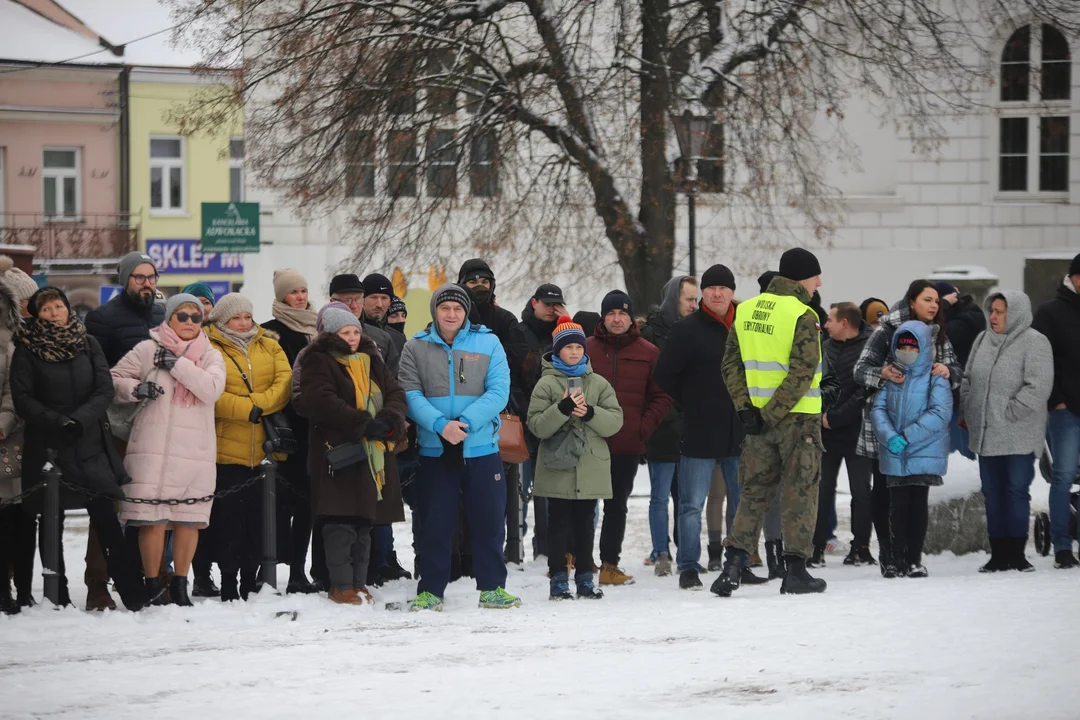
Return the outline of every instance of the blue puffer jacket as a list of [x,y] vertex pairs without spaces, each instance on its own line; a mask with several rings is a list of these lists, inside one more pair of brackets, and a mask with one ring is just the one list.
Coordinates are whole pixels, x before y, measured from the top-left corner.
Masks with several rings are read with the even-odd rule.
[[[871,417],[878,442],[880,468],[883,474],[898,477],[917,475],[944,475],[947,469],[948,454],[950,450],[948,428],[952,414],[953,401],[949,380],[931,375],[934,359],[932,327],[918,321],[910,321],[902,324],[892,337],[892,354],[895,354],[897,339],[906,332],[912,333],[919,343],[920,354],[916,363],[907,369],[906,380],[901,384],[887,382],[877,395],[871,413]],[[901,433],[909,443],[900,455],[892,454],[886,446],[887,441]]]
[[439,434],[450,420],[458,420],[468,427],[468,435],[463,443],[464,458],[482,457],[498,452],[499,414],[506,408],[510,387],[510,374],[505,352],[499,339],[483,325],[473,325],[467,320],[451,346],[446,343],[432,325],[409,340],[402,353],[398,380],[405,390],[409,417],[417,425],[419,450],[422,456],[437,457],[443,454],[443,445]]

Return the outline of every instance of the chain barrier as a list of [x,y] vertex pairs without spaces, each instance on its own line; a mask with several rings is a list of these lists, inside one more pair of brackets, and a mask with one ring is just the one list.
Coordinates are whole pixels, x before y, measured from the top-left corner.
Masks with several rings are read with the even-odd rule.
[[12,504],[20,503],[25,499],[29,497],[39,490],[43,489],[46,484],[47,480],[43,480],[33,486],[24,490],[19,494],[12,498],[7,500],[0,500],[0,510]]
[[[94,498],[105,498],[113,501],[147,505],[165,505],[169,506],[192,505],[208,502],[238,493],[250,487],[265,477],[265,473],[259,473],[240,484],[208,495],[196,498],[174,499],[120,498],[108,494],[95,491],[67,481],[62,478],[59,479],[60,485],[72,491]],[[43,480],[11,499],[0,501],[0,509],[23,501],[45,487],[47,481]],[[290,488],[295,492],[299,492],[294,488]]]

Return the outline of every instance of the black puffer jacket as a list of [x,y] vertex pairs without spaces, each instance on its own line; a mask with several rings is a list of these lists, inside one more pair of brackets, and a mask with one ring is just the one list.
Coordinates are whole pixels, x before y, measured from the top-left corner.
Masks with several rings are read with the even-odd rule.
[[[11,366],[11,389],[16,411],[25,423],[24,487],[39,482],[49,447],[57,450],[57,464],[65,480],[97,492],[119,497],[123,494],[119,487],[129,481],[105,424],[107,410],[112,403],[114,388],[108,366],[99,343],[92,337],[87,337],[86,350],[70,361],[46,362],[23,345],[17,344]],[[63,429],[69,418],[78,424],[75,432]]]
[[[294,366],[301,351],[308,346],[311,339],[308,335],[289,328],[279,320],[275,319],[262,323],[264,329],[275,334],[278,342],[284,350],[289,361],[290,367]],[[308,451],[308,422],[298,414],[291,403],[284,411],[299,447],[299,452],[289,456],[289,462],[306,463]]]
[[822,440],[828,452],[845,452],[855,449],[859,437],[868,390],[856,382],[854,376],[854,366],[861,354],[864,346],[873,332],[869,325],[862,323],[859,334],[850,340],[838,341],[830,338],[823,343],[823,356],[829,363],[838,385],[838,397],[826,411],[831,428],[822,430]]
[[92,310],[87,314],[85,323],[88,333],[98,341],[110,368],[139,343],[149,338],[150,329],[157,327],[165,320],[165,308],[157,303],[148,308],[131,300],[126,292],[122,292],[105,304]]
[[970,294],[959,298],[955,305],[945,304],[946,334],[962,367],[966,367],[969,355],[975,340],[979,334],[987,329],[987,320],[983,311]]
[[1054,358],[1054,386],[1047,405],[1052,410],[1063,402],[1071,412],[1080,414],[1080,330],[1080,296],[1071,286],[1071,281],[1067,277],[1064,281],[1070,285],[1058,288],[1057,296],[1040,306],[1034,317],[1032,327],[1050,340]]
[[681,454],[689,457],[715,459],[740,455],[744,432],[724,381],[721,369],[729,330],[725,325],[700,309],[675,324],[666,346],[661,352],[654,371],[657,384],[673,398],[683,414],[684,423],[681,440]]

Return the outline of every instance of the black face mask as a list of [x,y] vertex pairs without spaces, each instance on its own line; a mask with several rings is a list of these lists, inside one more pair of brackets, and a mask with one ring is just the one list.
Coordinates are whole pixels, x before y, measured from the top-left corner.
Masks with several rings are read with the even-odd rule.
[[489,303],[491,298],[492,292],[490,289],[482,286],[478,286],[473,288],[469,288],[468,291],[475,305],[485,305]]
[[405,335],[406,322],[396,322],[392,323],[388,322],[387,326]]

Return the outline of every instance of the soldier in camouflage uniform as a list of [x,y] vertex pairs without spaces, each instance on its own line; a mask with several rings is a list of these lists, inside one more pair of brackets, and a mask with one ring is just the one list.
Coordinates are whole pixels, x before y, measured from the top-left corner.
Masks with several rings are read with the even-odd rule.
[[[821,352],[819,320],[809,306],[813,292],[820,286],[820,265],[812,253],[797,247],[784,253],[779,274],[770,282],[767,293],[743,304],[745,315],[737,318],[728,337],[722,368],[724,380],[747,432],[741,455],[740,482],[743,494],[730,535],[725,539],[726,557],[723,571],[710,590],[725,598],[739,587],[742,571],[756,545],[768,508],[780,486],[781,513],[787,570],[780,593],[791,594],[823,592],[827,583],[806,573],[805,561],[813,555],[813,537],[816,523],[821,454]],[[762,342],[782,360],[774,362],[753,357],[740,346],[751,341],[752,331],[765,338]],[[790,333],[790,356],[784,328]],[[781,317],[786,307],[787,326]],[[772,374],[772,381],[757,378]],[[755,380],[747,382],[751,371]]]

